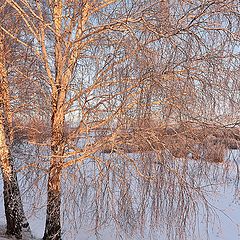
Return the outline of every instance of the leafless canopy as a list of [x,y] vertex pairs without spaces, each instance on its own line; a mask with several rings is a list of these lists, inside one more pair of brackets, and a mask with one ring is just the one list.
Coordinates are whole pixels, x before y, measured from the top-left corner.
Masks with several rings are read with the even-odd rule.
[[187,231],[195,229],[201,203],[206,211],[206,218],[211,211],[206,192],[227,179],[229,166],[233,166],[233,161],[226,161],[230,148],[239,148],[240,88],[238,76],[239,66],[239,0],[195,0],[191,1],[175,0],[143,0],[47,1],[5,0],[0,7],[2,11],[10,7],[20,21],[21,32],[17,34],[8,30],[8,21],[1,22],[1,31],[17,45],[17,54],[27,52],[26,66],[12,69],[14,78],[18,80],[14,90],[18,104],[14,105],[15,95],[12,99],[13,106],[23,106],[15,116],[22,128],[26,128],[20,120],[22,115],[26,116],[30,133],[31,148],[40,148],[43,153],[39,161],[28,159],[20,168],[35,171],[42,170],[44,178],[48,172],[48,184],[47,221],[44,239],[53,239],[51,224],[59,222],[55,227],[56,240],[60,238],[60,206],[61,204],[64,221],[74,221],[79,224],[79,219],[94,221],[96,231],[107,225],[115,223],[115,228],[128,234],[137,233],[145,234],[145,227],[160,228],[166,233],[169,239],[185,239]]

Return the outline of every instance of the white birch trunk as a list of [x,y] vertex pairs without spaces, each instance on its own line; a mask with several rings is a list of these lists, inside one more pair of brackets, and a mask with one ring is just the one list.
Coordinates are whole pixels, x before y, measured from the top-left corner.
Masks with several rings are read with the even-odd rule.
[[31,235],[29,225],[25,216],[22,203],[17,179],[17,175],[15,170],[10,148],[11,148],[12,136],[12,115],[10,107],[10,99],[8,86],[7,79],[7,72],[5,67],[4,46],[4,36],[0,31],[0,163],[4,185],[4,199],[5,213],[7,225],[7,234],[11,235],[15,235],[16,238],[22,238],[22,231],[23,227],[26,231],[28,237]]

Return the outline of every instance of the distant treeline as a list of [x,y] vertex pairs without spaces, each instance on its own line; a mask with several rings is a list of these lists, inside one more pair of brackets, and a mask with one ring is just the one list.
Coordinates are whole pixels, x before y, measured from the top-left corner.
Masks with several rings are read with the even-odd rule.
[[[240,128],[230,128],[192,123],[186,122],[180,124],[153,126],[147,124],[125,130],[119,130],[118,134],[115,138],[115,143],[110,142],[106,144],[104,151],[109,153],[112,152],[122,151],[130,153],[134,152],[157,151],[168,152],[177,158],[183,158],[200,159],[212,162],[223,162],[227,149],[240,149]],[[104,137],[104,135],[111,134],[110,130],[103,129],[105,130],[99,130],[100,134],[97,135]]]

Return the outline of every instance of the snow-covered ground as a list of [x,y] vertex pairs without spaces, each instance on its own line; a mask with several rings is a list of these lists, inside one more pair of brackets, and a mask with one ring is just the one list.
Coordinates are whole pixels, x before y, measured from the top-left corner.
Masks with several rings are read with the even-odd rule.
[[[230,184],[226,186],[218,187],[217,191],[210,195],[208,201],[213,207],[216,211],[217,215],[208,222],[208,235],[206,232],[206,226],[204,222],[200,222],[199,231],[201,233],[198,240],[240,240],[240,192],[235,192],[236,190],[230,180]],[[43,235],[45,219],[44,215],[45,211],[44,205],[37,210],[37,214],[31,214],[30,210],[27,213],[33,234],[36,237],[32,239],[40,239]],[[91,226],[82,227],[77,233],[71,235],[68,231],[68,226],[65,225],[64,229],[63,240],[94,240],[98,239],[91,230]],[[0,182],[0,240],[12,239],[4,235],[5,229],[4,230],[5,220],[3,207],[2,186],[2,182]],[[110,227],[99,234],[100,238],[105,240],[116,239],[115,235],[115,230]],[[232,157],[236,162],[228,165],[231,167],[236,169],[236,163],[240,166],[240,151],[234,151]],[[153,234],[155,237],[151,239],[165,239],[157,232]],[[34,206],[29,206],[26,201],[26,209],[30,209]],[[133,237],[132,240],[141,239],[138,237]],[[234,193],[238,194],[234,197]],[[132,239],[128,237],[128,240]],[[150,239],[149,237],[144,239]],[[158,238],[156,236],[160,236]]]

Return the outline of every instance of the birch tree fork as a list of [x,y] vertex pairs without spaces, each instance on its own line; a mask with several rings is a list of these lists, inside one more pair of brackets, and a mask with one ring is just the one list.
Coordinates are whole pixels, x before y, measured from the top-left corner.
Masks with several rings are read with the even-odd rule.
[[5,213],[7,225],[7,234],[13,235],[17,238],[22,239],[22,228],[25,228],[28,232],[28,236],[30,236],[30,230],[29,225],[25,216],[21,199],[17,176],[14,166],[14,162],[11,154],[12,132],[12,116],[10,104],[10,99],[8,82],[7,77],[7,71],[5,65],[5,56],[4,39],[4,35],[2,31],[0,33],[0,158],[1,168],[4,186],[3,184],[4,192],[3,191],[4,198]]

